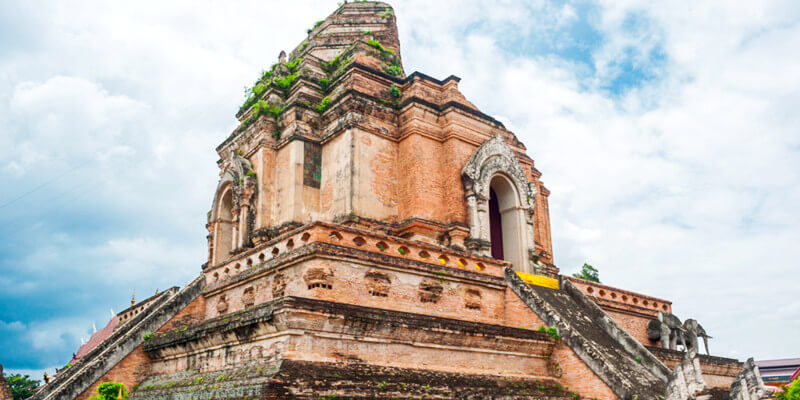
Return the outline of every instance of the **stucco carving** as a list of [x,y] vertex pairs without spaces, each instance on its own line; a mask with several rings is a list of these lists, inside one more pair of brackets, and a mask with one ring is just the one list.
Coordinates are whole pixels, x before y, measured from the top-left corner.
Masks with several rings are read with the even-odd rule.
[[475,196],[481,200],[488,200],[489,186],[492,177],[500,171],[513,180],[520,198],[520,204],[527,208],[532,210],[536,193],[536,189],[533,183],[528,183],[524,170],[512,150],[505,142],[500,135],[496,135],[481,145],[473,154],[462,170],[462,176],[467,196]]
[[528,255],[535,247],[533,231],[533,220],[535,197],[537,193],[535,183],[529,182],[522,166],[513,151],[499,134],[488,140],[476,149],[462,170],[461,174],[465,190],[465,198],[467,206],[467,217],[470,230],[469,237],[464,242],[469,250],[488,256],[491,248],[488,209],[492,180],[496,175],[501,175],[508,180],[518,198],[516,200],[520,214],[520,239],[521,252],[515,257],[520,265],[515,265],[516,270],[534,273],[534,261]]
[[210,261],[219,262],[228,258],[228,254],[214,255],[216,226],[220,218],[220,203],[226,192],[230,189],[232,206],[230,211],[233,217],[232,225],[234,230],[235,248],[250,246],[255,222],[255,205],[257,189],[257,183],[250,161],[237,152],[231,150],[229,156],[222,162],[220,178],[213,200],[211,211],[208,217],[208,229],[211,234],[209,239],[210,255]]
[[699,359],[695,350],[691,350],[686,353],[683,361],[675,367],[672,375],[667,385],[666,396],[666,400],[707,400],[711,398],[709,394],[710,388],[706,384],[702,374]]
[[731,400],[756,400],[769,397],[769,392],[764,384],[758,367],[751,356],[744,364],[743,370],[737,374],[731,388],[729,395]]

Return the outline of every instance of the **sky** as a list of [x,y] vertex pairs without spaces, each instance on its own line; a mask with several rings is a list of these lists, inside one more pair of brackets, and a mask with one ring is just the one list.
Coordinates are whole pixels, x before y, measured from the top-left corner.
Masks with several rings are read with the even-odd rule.
[[[563,273],[575,273],[585,261],[595,266],[603,283],[670,300],[679,318],[696,318],[712,336],[711,352],[720,356],[762,359],[800,357],[800,302],[795,250],[800,242],[800,3],[793,1],[479,1],[394,1],[405,69],[438,77],[461,76],[460,90],[483,111],[499,119],[525,143],[548,189],[555,260]],[[183,286],[197,276],[206,256],[205,221],[218,177],[215,148],[238,125],[234,115],[243,99],[243,90],[285,50],[289,51],[305,38],[306,29],[335,10],[337,1],[219,2],[199,0],[115,2],[0,1],[0,361],[9,373],[30,373],[36,378],[66,364],[92,329],[105,327],[112,311],[127,308],[134,288],[139,299],[173,286]]]

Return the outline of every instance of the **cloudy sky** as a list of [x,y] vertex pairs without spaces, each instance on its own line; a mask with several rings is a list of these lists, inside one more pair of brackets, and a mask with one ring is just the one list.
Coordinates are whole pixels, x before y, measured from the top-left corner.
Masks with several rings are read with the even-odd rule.
[[[552,193],[550,203],[556,264],[568,274],[587,261],[597,267],[604,283],[669,299],[680,318],[696,317],[712,336],[712,353],[735,358],[800,357],[800,304],[796,250],[800,241],[800,6],[796,1],[612,1],[606,2],[488,1],[418,1],[395,1],[405,69],[443,78],[451,74],[462,77],[461,91],[481,109],[503,121],[526,144]],[[111,307],[119,311],[128,305],[133,288],[141,299],[157,290],[187,283],[198,274],[206,256],[204,222],[217,180],[215,147],[232,131],[243,90],[284,50],[290,50],[305,37],[305,30],[337,8],[336,1],[216,2],[194,0],[115,2],[0,2],[0,220],[0,361],[8,370],[35,373],[65,365],[93,328],[105,326]]]

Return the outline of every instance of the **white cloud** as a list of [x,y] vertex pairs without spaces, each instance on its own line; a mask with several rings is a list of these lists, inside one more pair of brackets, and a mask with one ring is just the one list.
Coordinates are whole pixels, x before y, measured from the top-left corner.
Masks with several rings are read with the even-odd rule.
[[[621,1],[556,5],[541,1],[403,2],[395,3],[406,71],[418,70],[441,79],[453,73],[462,77],[461,89],[481,110],[500,117],[525,143],[552,194],[550,204],[556,261],[567,274],[587,261],[596,265],[607,283],[671,299],[680,317],[696,316],[715,337],[711,350],[743,356],[778,357],[800,344],[790,333],[800,331],[793,249],[800,237],[800,113],[800,58],[800,8],[791,2],[758,2],[731,6],[726,2],[703,1],[686,4]],[[0,280],[12,296],[33,296],[52,280],[73,281],[70,294],[89,305],[99,301],[90,288],[115,283],[108,307],[127,298],[130,289],[183,284],[196,275],[205,256],[204,220],[217,178],[215,146],[231,132],[242,89],[275,60],[280,49],[289,50],[303,38],[305,28],[335,9],[335,2],[204,4],[188,2],[104,3],[83,8],[56,2],[30,10],[0,10],[18,22],[9,28],[30,41],[7,52],[0,38],[0,181],[8,190],[0,195],[0,204],[46,181],[45,188],[3,210],[5,227],[17,237],[29,237],[24,254]],[[620,76],[619,60],[627,60],[655,77],[618,96],[606,90],[610,81]],[[76,335],[92,318],[75,318],[64,329],[42,324],[49,335]],[[578,37],[577,24],[591,25],[598,37]],[[589,48],[588,61],[564,53]],[[84,315],[107,313],[107,304]],[[655,52],[663,52],[663,61],[649,58]],[[630,27],[631,15],[644,24]]]

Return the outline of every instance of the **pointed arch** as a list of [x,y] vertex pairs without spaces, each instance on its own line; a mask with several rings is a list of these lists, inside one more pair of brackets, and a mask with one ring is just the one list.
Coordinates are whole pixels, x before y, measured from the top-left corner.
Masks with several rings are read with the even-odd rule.
[[211,210],[208,216],[209,242],[209,265],[216,265],[228,259],[232,251],[249,245],[253,226],[255,208],[253,203],[256,199],[257,183],[252,172],[252,166],[249,160],[235,152],[231,151],[229,157],[222,166],[223,170],[213,200]]
[[[529,182],[522,166],[512,150],[499,134],[483,143],[472,155],[462,171],[462,178],[466,195],[468,224],[470,228],[470,235],[466,242],[470,250],[486,255],[504,259],[512,263],[516,271],[533,272],[535,268],[529,254],[535,249],[533,231],[533,215],[536,190],[534,184]],[[493,250],[492,236],[495,241]]]

